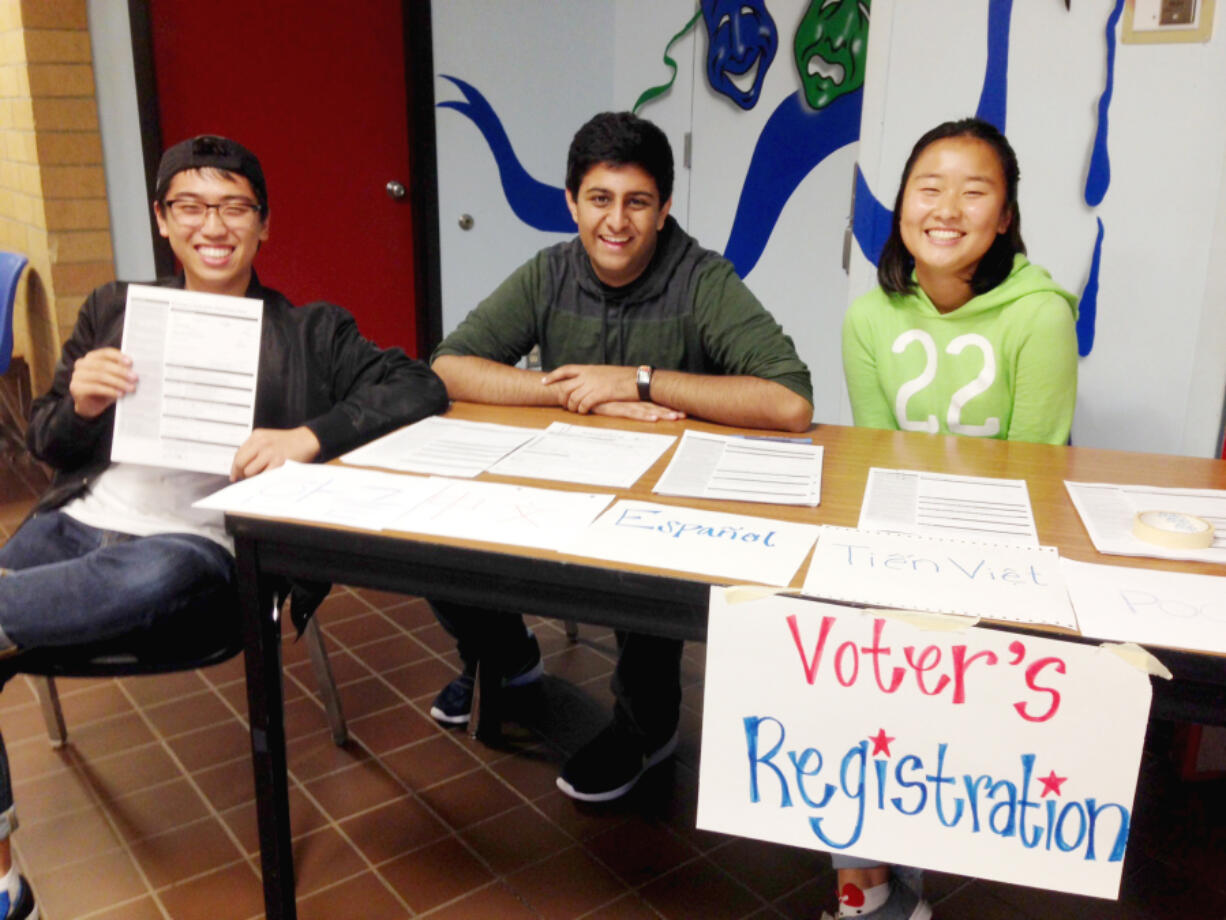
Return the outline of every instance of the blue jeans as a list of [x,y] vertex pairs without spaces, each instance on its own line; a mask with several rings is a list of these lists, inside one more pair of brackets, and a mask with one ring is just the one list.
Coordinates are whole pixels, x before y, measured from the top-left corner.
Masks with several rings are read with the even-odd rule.
[[[196,646],[202,655],[231,641],[240,624],[234,592],[234,560],[225,549],[200,535],[174,534],[137,537],[92,528],[58,511],[48,511],[29,519],[0,550],[0,582],[0,631],[9,640],[0,647],[69,649],[102,642],[118,647],[146,642]],[[17,827],[7,757],[0,737],[0,839]]]
[[32,517],[0,550],[0,569],[10,570],[0,577],[0,631],[20,649],[71,646],[146,636],[152,630],[187,628],[187,632],[196,632],[196,615],[218,621],[218,604],[225,604],[233,611],[234,558],[222,547],[204,537],[191,534],[164,534],[140,538],[90,527],[61,512],[52,510]]

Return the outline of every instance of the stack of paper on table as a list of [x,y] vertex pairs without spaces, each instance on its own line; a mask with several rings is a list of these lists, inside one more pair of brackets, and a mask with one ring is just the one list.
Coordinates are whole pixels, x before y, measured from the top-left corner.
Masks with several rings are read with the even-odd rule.
[[658,494],[716,499],[815,506],[820,503],[823,448],[806,441],[798,442],[773,438],[752,438],[687,431],[672,460],[653,490]]
[[[1066,481],[1065,486],[1096,549],[1105,554],[1142,556],[1226,564],[1226,491],[1074,482]],[[1131,533],[1135,514],[1154,510],[1183,512],[1203,518],[1216,528],[1213,546],[1203,549],[1167,548],[1140,540]]]
[[535,429],[430,416],[414,424],[406,426],[352,451],[340,458],[343,463],[420,473],[462,477],[473,477],[486,470],[504,456],[535,437],[539,432]]
[[955,537],[1038,547],[1038,539],[1026,483],[1022,480],[963,476],[929,472],[870,468],[858,529]]
[[676,440],[675,436],[582,426],[555,421],[546,429],[491,466],[489,472],[500,475],[553,480],[618,488],[630,488]]

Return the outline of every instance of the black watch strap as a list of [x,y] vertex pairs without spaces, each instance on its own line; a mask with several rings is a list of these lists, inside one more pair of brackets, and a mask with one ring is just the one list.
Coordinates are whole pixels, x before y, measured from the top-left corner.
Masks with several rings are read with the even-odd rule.
[[650,388],[653,372],[653,368],[648,365],[642,365],[637,368],[636,377],[636,381],[638,396],[641,401],[651,401]]

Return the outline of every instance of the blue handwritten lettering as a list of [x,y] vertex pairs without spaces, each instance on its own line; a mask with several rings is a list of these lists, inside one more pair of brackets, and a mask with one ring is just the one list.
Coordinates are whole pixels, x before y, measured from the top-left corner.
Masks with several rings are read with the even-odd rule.
[[[779,787],[778,808],[793,807],[793,791],[813,813],[807,816],[810,829],[823,846],[839,851],[854,846],[865,833],[867,803],[874,800],[877,811],[887,811],[887,803],[897,814],[917,819],[932,815],[943,828],[962,828],[975,835],[986,830],[997,837],[1017,840],[1024,848],[1078,854],[1087,861],[1100,861],[1099,844],[1107,839],[1106,862],[1119,862],[1123,858],[1130,831],[1131,814],[1127,805],[1090,798],[1060,802],[1054,799],[1035,802],[1032,797],[1037,757],[1029,752],[1018,755],[1019,775],[961,774],[950,767],[951,751],[948,742],[936,744],[935,768],[926,773],[924,759],[916,753],[900,753],[893,766],[884,756],[872,759],[873,770],[869,770],[869,741],[861,740],[846,751],[840,763],[837,780],[811,789],[826,760],[819,748],[807,747],[785,750],[791,768],[784,767],[778,755],[785,749],[786,729],[781,720],[767,716],[743,718],[748,758],[750,802],[762,804],[762,776],[773,776]],[[836,806],[850,823],[841,833],[832,832],[827,808]],[[961,788],[965,797],[952,791]]]
[[[786,734],[782,723],[772,717],[745,717],[743,721],[746,739],[750,776],[750,801],[756,804],[760,801],[757,764],[763,764],[771,769],[778,779],[781,791],[780,807],[791,807],[792,803],[787,779],[779,768],[771,762],[782,746]],[[760,726],[767,721],[779,729],[779,735],[774,745],[764,757],[758,755],[758,739]]]
[[[837,849],[846,849],[857,842],[862,832],[864,820],[864,800],[866,767],[868,755],[868,741],[862,741],[846,753],[840,768],[840,785],[844,794],[857,803],[856,821],[849,838],[844,843],[839,843],[827,836],[821,827],[822,817],[810,817],[809,822],[814,834],[828,846]],[[858,779],[855,791],[848,787],[848,768],[858,761]],[[833,794],[834,786],[827,784],[827,800]]]

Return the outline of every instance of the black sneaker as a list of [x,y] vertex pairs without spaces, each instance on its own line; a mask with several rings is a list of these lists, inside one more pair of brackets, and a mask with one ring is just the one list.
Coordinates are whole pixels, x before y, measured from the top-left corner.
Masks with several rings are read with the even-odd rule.
[[[474,675],[462,673],[441,690],[431,707],[430,714],[436,721],[448,725],[466,724],[470,720],[474,690]],[[503,682],[503,687],[519,687],[538,681],[544,672],[539,645],[532,631],[528,629],[524,660]]]
[[669,758],[677,748],[678,736],[676,732],[661,746],[650,752],[644,750],[644,742],[612,723],[566,761],[556,782],[559,789],[571,798],[588,802],[605,802],[620,798],[630,791],[647,770]]
[[10,901],[10,897],[7,891],[0,894],[0,916],[7,920],[38,920],[40,914],[34,899],[30,885],[24,876],[19,876],[19,889],[17,897]]

